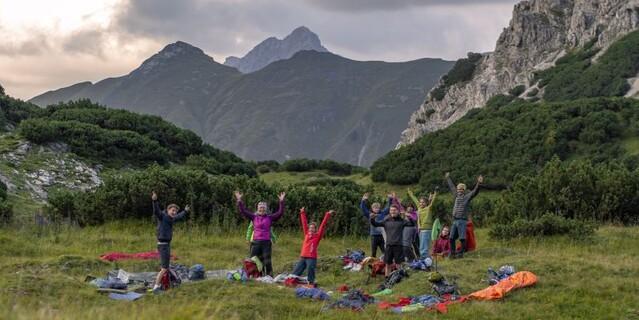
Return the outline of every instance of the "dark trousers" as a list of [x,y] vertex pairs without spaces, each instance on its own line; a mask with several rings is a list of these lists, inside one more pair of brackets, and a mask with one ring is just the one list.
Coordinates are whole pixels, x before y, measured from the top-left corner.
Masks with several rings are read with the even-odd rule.
[[293,274],[297,276],[301,276],[304,272],[307,267],[308,269],[308,280],[311,284],[315,283],[315,271],[317,263],[317,259],[313,258],[309,258],[301,257],[297,264],[296,265]]
[[385,244],[383,236],[381,234],[379,235],[371,235],[371,255],[372,257],[376,257],[378,247],[383,255],[385,252]]
[[272,263],[271,259],[272,251],[272,244],[270,240],[256,240],[251,242],[251,254],[250,252],[251,257],[257,256],[263,264],[265,269],[263,272],[267,275],[273,276]]

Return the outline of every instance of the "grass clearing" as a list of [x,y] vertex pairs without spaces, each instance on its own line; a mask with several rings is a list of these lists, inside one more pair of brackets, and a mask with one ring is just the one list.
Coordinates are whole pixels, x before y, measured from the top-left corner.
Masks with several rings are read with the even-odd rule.
[[[212,280],[185,285],[159,296],[146,296],[132,303],[110,300],[82,281],[86,275],[103,276],[107,271],[120,267],[128,271],[157,271],[157,261],[127,261],[119,263],[105,263],[97,259],[99,254],[109,251],[137,252],[155,249],[153,223],[121,222],[97,227],[78,228],[36,229],[29,227],[0,229],[0,265],[4,272],[0,273],[0,319],[186,319],[293,319],[308,318],[339,319],[428,317],[453,319],[474,318],[533,319],[583,318],[598,319],[605,318],[628,319],[639,318],[639,258],[636,253],[639,242],[639,228],[605,227],[600,229],[592,240],[585,243],[563,237],[494,241],[487,238],[487,230],[478,230],[479,249],[462,260],[443,261],[439,267],[443,274],[456,279],[463,293],[469,293],[487,286],[484,280],[487,267],[513,263],[518,270],[530,270],[539,276],[539,283],[534,287],[515,291],[500,302],[472,302],[451,306],[448,315],[421,312],[405,315],[396,315],[370,306],[362,313],[343,310],[320,312],[323,303],[297,299],[291,289],[256,283],[243,284]],[[249,249],[241,231],[221,234],[213,227],[191,227],[181,224],[175,231],[173,251],[186,266],[201,262],[208,270],[237,268]],[[366,274],[345,271],[336,263],[318,270],[318,281],[323,288],[330,290],[343,283],[373,292],[381,279],[365,284]],[[297,233],[281,233],[280,239],[274,246],[274,266],[277,273],[298,258],[302,236]],[[319,257],[338,256],[347,248],[361,248],[368,251],[368,239],[332,237],[322,241]],[[425,273],[413,272],[410,278],[394,288],[395,294],[384,299],[394,300],[401,296],[431,293]]]

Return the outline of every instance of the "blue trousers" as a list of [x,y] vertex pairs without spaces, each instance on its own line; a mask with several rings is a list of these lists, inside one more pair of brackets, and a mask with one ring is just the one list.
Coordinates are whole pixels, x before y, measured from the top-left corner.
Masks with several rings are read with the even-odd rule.
[[431,235],[432,230],[420,230],[419,235],[419,240],[420,240],[419,244],[420,258],[423,258],[430,257],[430,253]]
[[315,283],[315,271],[317,263],[317,259],[313,258],[309,258],[301,257],[298,263],[297,263],[293,272],[294,275],[298,276],[302,276],[302,275],[307,267],[308,269],[308,276],[307,276],[309,283]]

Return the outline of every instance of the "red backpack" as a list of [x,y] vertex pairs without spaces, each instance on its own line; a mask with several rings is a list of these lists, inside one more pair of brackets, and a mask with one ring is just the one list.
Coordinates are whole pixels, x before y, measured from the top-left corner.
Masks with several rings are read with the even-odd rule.
[[376,261],[371,265],[368,266],[371,268],[371,277],[375,278],[377,276],[375,275],[381,274],[382,276],[385,272],[385,268],[386,264],[383,261],[379,260],[377,261]]
[[255,262],[249,259],[245,259],[244,261],[243,259],[243,266],[244,270],[249,278],[258,278],[262,276],[262,274],[260,270],[259,271]]

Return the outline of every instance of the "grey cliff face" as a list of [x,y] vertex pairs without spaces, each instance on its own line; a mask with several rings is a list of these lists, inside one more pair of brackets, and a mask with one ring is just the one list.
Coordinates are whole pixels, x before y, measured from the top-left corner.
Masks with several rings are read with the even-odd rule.
[[514,7],[513,16],[509,26],[505,28],[497,41],[494,52],[484,54],[477,67],[471,81],[459,83],[449,87],[443,99],[438,101],[429,94],[426,100],[411,117],[407,128],[403,132],[398,147],[412,143],[424,134],[445,128],[464,116],[470,109],[483,107],[490,98],[499,94],[504,94],[518,85],[533,87],[533,73],[550,67],[569,50],[580,47],[593,41],[595,46],[604,49],[616,40],[639,27],[639,0],[532,0],[521,2]]

